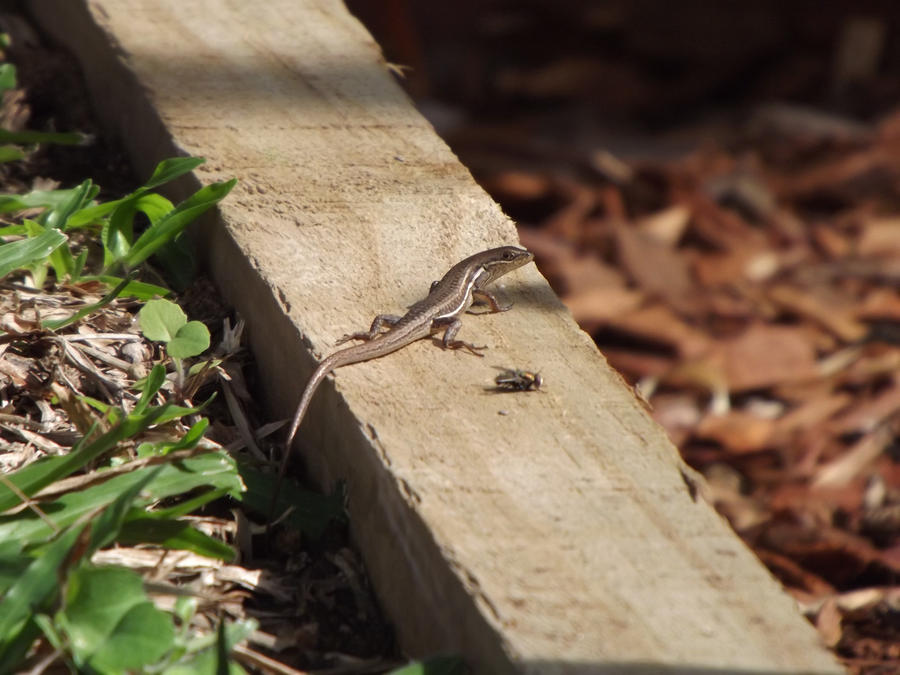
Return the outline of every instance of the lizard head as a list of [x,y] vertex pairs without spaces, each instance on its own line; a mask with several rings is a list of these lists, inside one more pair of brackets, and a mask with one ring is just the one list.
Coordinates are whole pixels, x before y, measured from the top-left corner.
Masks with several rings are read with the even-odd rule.
[[478,255],[482,258],[480,262],[485,274],[479,278],[479,284],[481,288],[507,273],[532,261],[535,256],[528,250],[512,246],[504,246],[485,251]]
[[497,280],[505,274],[534,260],[534,254],[516,246],[502,246],[498,248],[493,248],[478,255],[482,257],[481,265],[484,269],[484,273],[479,279],[478,285],[482,288],[493,281]]

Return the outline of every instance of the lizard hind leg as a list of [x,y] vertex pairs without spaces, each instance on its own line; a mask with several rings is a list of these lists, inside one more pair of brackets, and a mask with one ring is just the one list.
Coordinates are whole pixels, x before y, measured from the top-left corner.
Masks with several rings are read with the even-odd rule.
[[369,330],[347,334],[340,338],[335,344],[339,345],[352,340],[370,341],[380,334],[381,330],[384,326],[392,327],[401,320],[402,317],[395,315],[382,314],[375,317]]

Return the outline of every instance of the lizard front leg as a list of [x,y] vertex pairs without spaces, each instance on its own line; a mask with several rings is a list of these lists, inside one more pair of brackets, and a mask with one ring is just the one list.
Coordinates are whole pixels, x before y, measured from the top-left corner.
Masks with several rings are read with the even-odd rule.
[[375,338],[380,332],[385,325],[391,327],[400,321],[402,317],[395,315],[382,314],[375,317],[368,332],[364,331],[346,334],[334,344],[339,345],[351,340],[356,340],[369,341]]
[[441,344],[444,349],[466,349],[469,353],[481,357],[485,356],[478,351],[487,349],[487,346],[479,346],[460,340],[454,339],[463,324],[459,319],[454,318],[447,320],[435,320],[432,325],[432,334],[439,332],[444,329],[444,333]]
[[475,300],[490,305],[490,312],[470,312],[474,314],[504,312],[512,308],[513,304],[505,305],[500,305],[496,297],[488,291],[481,289],[474,289],[471,294]]

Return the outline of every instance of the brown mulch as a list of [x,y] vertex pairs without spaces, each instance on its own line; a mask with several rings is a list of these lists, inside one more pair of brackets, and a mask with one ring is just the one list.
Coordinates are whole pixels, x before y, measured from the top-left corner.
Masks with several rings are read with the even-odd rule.
[[462,3],[442,12],[417,1],[393,6],[393,14],[381,17],[370,2],[351,0],[350,6],[371,22],[390,62],[413,65],[405,80],[421,107],[479,181],[518,223],[522,243],[536,253],[537,265],[609,361],[641,392],[685,459],[708,479],[707,496],[794,597],[827,644],[854,673],[900,672],[900,156],[900,68],[895,7],[875,1],[862,13],[847,3],[643,3]]

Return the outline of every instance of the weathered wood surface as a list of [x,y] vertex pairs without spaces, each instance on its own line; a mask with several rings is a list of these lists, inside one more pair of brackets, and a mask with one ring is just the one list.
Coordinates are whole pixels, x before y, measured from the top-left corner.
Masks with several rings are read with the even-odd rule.
[[[466,318],[461,338],[491,346],[486,359],[444,352],[425,340],[384,359],[344,369],[322,387],[302,429],[310,470],[325,485],[340,477],[348,479],[353,529],[384,607],[395,622],[402,645],[414,655],[460,651],[483,673],[696,672],[711,667],[766,672],[841,672],[785,593],[710,507],[689,497],[676,452],[531,265],[511,275],[500,295],[516,304],[510,313]],[[315,362],[344,333],[365,328],[375,313],[402,311],[454,262],[479,249],[516,241],[515,229],[413,107],[388,73],[377,45],[339,2],[328,0],[31,0],[34,14],[83,61],[97,109],[124,141],[141,174],[178,150],[210,159],[197,175],[203,181],[237,176],[241,183],[222,206],[208,239],[209,263],[221,288],[249,323],[249,334],[276,413],[288,417]],[[537,368],[546,379],[546,393],[496,396],[484,393],[494,365]]]

